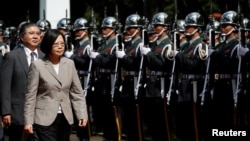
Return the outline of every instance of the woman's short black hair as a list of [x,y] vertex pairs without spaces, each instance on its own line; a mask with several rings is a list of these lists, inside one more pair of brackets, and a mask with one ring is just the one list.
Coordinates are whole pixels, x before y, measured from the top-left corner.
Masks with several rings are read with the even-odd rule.
[[[50,29],[46,31],[42,40],[40,46],[41,51],[45,53],[47,55],[51,53],[52,47],[54,43],[58,37],[59,36],[61,35],[63,38],[63,39],[65,43],[65,39],[63,34],[57,29]],[[67,50],[66,43],[65,45],[65,51]]]

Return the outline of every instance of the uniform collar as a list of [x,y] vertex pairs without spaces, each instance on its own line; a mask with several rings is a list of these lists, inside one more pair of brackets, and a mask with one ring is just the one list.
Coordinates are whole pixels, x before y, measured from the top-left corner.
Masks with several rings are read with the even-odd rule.
[[157,40],[157,45],[158,45],[164,40],[168,38],[168,36],[164,36],[166,37],[162,37],[161,39]]

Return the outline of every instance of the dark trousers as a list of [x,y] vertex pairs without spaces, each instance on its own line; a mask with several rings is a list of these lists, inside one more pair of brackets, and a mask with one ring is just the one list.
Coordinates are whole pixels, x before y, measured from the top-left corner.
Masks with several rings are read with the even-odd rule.
[[[24,126],[22,125],[17,125],[13,124],[9,127],[8,128],[9,141],[37,141],[37,138],[33,137],[33,135],[27,135],[24,131]],[[35,136],[35,133],[34,134]]]
[[70,133],[71,126],[68,123],[63,114],[58,114],[55,120],[52,124],[48,126],[44,126],[36,124],[35,123],[34,127],[37,133],[39,140],[40,141],[69,141]]
[[87,127],[91,125],[89,124],[87,124],[87,126],[83,128],[84,127],[80,127],[77,125],[76,124],[77,128],[77,136],[79,141],[89,141],[89,137],[90,139],[89,135],[89,131],[87,130],[91,127]]
[[175,119],[176,127],[176,135],[179,140],[184,141],[193,141],[197,139],[205,141],[211,136],[212,121],[213,123],[212,117],[214,113],[212,113],[211,109],[211,98],[210,93],[206,93],[205,96],[204,102],[205,102],[203,106],[201,106],[201,97],[199,97],[199,95],[203,89],[203,84],[204,80],[200,79],[196,80],[197,88],[196,90],[197,94],[197,98],[196,102],[194,102],[193,97],[195,91],[193,89],[195,84],[193,80],[189,79],[183,79],[180,84],[180,92],[178,96],[178,102],[176,105]]
[[170,133],[169,124],[170,117],[166,117],[165,112],[169,112],[163,107],[166,106],[163,102],[164,102],[162,98],[160,97],[152,97],[150,98],[144,98],[143,101],[143,107],[142,105],[143,113],[143,118],[144,118],[148,128],[149,133],[152,138],[150,139],[153,141],[168,141],[169,131]]
[[116,94],[116,92],[115,91],[114,98],[115,99],[111,99],[111,86],[110,73],[103,73],[105,74],[101,74],[98,76],[98,80],[96,83],[96,91],[95,93],[96,95],[94,99],[95,104],[93,104],[94,107],[92,108],[95,108],[95,118],[96,122],[95,122],[98,126],[102,126],[103,128],[103,135],[104,139],[109,140],[115,141],[118,140],[118,131],[119,133],[117,126],[116,121],[118,117],[115,116]]
[[[134,97],[127,97],[125,98],[121,98],[120,102],[121,104],[121,109],[123,113],[122,117],[123,123],[123,130],[127,136],[127,141],[138,141],[140,137],[139,136],[141,132],[142,134],[142,126],[138,126],[141,125],[142,125],[140,116],[141,114],[140,110],[140,106],[138,102],[137,104],[136,101],[135,102]],[[139,107],[137,107],[138,105]]]
[[231,79],[227,79],[229,80],[219,80],[214,83],[214,88],[213,107],[213,127],[211,128],[217,128],[223,130],[227,130],[233,128],[234,120],[234,105],[233,96]]

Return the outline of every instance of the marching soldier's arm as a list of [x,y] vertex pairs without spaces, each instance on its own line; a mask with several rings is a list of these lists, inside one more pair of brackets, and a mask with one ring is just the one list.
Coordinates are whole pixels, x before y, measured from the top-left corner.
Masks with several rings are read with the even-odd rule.
[[164,65],[164,61],[163,60],[160,56],[161,55],[156,56],[158,55],[154,52],[149,52],[146,57],[147,57],[147,59],[150,64],[154,64],[156,66],[163,66]]
[[177,54],[176,53],[176,58],[178,59],[180,63],[190,68],[194,68],[198,66],[199,66],[199,64],[201,60],[200,58],[194,55],[192,55],[185,53],[181,53],[181,52]]

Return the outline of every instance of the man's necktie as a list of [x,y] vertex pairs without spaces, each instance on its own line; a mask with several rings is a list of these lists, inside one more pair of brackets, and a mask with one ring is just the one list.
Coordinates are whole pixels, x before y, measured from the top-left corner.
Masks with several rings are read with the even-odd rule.
[[31,63],[34,61],[36,53],[35,52],[31,52],[30,56],[31,54]]

